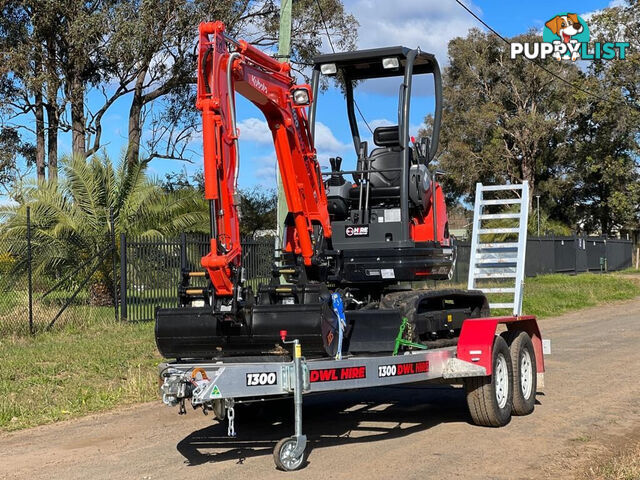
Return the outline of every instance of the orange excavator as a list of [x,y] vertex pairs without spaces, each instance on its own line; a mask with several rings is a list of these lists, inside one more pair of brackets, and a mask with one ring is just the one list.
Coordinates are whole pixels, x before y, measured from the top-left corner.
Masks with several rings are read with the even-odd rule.
[[[442,108],[442,89],[439,65],[434,56],[417,49],[392,47],[322,55],[314,59],[311,85],[296,83],[288,63],[281,63],[246,42],[229,37],[222,22],[209,22],[199,25],[197,108],[202,111],[205,191],[210,211],[210,252],[201,261],[210,284],[207,288],[189,288],[189,279],[203,272],[184,272],[179,307],[156,310],[156,343],[165,358],[194,359],[245,357],[269,359],[289,354],[279,347],[282,331],[300,340],[308,357],[391,352],[400,334],[407,345],[442,346],[455,344],[464,319],[488,315],[488,303],[482,292],[462,290],[434,290],[413,288],[418,281],[449,279],[455,262],[455,246],[449,234],[444,194],[431,164],[437,150]],[[271,131],[288,210],[283,230],[281,260],[273,266],[272,278],[255,292],[245,283],[239,223],[243,221],[238,206],[239,141],[241,135],[236,126],[235,93],[244,96],[262,111]],[[344,87],[346,107],[354,148],[355,170],[341,170],[342,158],[330,158],[331,170],[323,173],[317,160],[314,139],[318,90],[323,78],[337,77]],[[360,81],[381,78],[395,79],[399,85],[397,125],[378,127],[373,132],[373,149],[361,138],[355,113],[354,91]],[[412,84],[425,76],[433,77],[435,97],[432,136],[414,141],[408,135]]]

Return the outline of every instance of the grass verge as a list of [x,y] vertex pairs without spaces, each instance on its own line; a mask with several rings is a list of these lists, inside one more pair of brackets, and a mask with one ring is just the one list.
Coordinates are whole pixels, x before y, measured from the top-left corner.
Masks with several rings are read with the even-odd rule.
[[523,301],[523,312],[541,318],[556,316],[566,312],[614,301],[630,299],[640,295],[640,286],[631,279],[614,274],[592,274],[586,273],[573,276],[560,274],[544,275],[525,280],[525,293]]
[[[34,337],[11,336],[0,339],[0,430],[10,431],[111,409],[117,406],[158,399],[156,367],[161,360],[156,350],[152,323],[122,324],[102,319],[93,323],[61,325],[50,332],[44,332]],[[640,295],[640,285],[629,278],[613,275],[582,274],[577,276],[551,275],[528,279],[525,289],[524,311],[542,318],[557,315],[567,311],[618,300],[628,299]]]
[[584,480],[636,480],[640,479],[640,442],[590,468],[588,472],[584,475]]
[[120,405],[151,400],[157,398],[156,366],[160,360],[155,348],[152,324],[122,324],[101,322],[83,327],[67,327],[48,333],[43,333],[34,337],[10,337],[0,339],[0,429],[7,431],[15,430],[110,409]]

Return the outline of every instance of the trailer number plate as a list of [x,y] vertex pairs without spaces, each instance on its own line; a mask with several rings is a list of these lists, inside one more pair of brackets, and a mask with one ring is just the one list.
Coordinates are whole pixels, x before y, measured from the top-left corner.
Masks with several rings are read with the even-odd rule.
[[402,363],[398,364],[382,365],[378,365],[378,378],[386,377],[390,377],[426,373],[429,371],[429,361],[421,361],[419,362]]
[[277,376],[276,372],[264,372],[260,373],[246,373],[246,386],[256,386],[275,385],[277,382]]

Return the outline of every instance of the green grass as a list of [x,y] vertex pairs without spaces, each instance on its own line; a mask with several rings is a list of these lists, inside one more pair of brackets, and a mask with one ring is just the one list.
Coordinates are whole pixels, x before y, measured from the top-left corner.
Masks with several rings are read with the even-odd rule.
[[634,267],[628,267],[630,268],[616,272],[618,273],[626,275],[640,275],[640,270],[639,270]]
[[574,276],[568,275],[556,274],[554,275],[544,275],[525,280],[525,293],[523,303],[523,313],[537,316],[541,318],[556,316],[569,311],[614,301],[630,299],[640,295],[640,285],[629,279],[613,274],[582,274]]
[[[113,322],[113,309],[107,308],[97,309],[82,322],[63,323],[50,332],[43,332],[34,337],[22,336],[0,337],[0,430],[15,430],[115,408],[121,405],[158,399],[156,366],[162,360],[156,351],[152,323],[122,324]],[[634,278],[611,274],[607,275],[583,274],[578,276],[558,275],[542,276],[526,280],[524,306],[524,312],[543,318],[602,303],[632,298],[640,295],[640,284]]]
[[33,337],[10,337],[0,339],[0,429],[7,431],[43,424],[114,408],[120,405],[157,399],[157,373],[156,366],[160,360],[155,348],[153,333],[153,324],[118,324],[112,323],[100,322],[81,327],[69,326]]

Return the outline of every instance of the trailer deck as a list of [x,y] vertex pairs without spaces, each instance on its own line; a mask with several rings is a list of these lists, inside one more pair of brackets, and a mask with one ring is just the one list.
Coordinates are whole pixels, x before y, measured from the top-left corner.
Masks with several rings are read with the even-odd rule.
[[[461,381],[467,386],[469,404],[474,422],[497,427],[507,422],[511,415],[514,391],[528,393],[527,401],[535,397],[536,386],[542,386],[544,367],[541,336],[534,316],[515,317],[496,317],[465,320],[457,346],[420,350],[411,350],[398,355],[346,356],[340,359],[328,358],[305,359],[303,355],[303,347],[296,339],[288,341],[283,334],[283,343],[291,346],[292,357],[272,358],[266,361],[194,361],[196,360],[165,363],[160,366],[164,403],[171,406],[180,405],[180,413],[185,413],[185,401],[189,399],[193,407],[213,412],[219,421],[228,420],[228,436],[235,436],[235,403],[293,395],[295,408],[295,435],[280,440],[274,451],[275,465],[284,470],[295,470],[303,466],[306,437],[302,432],[302,397],[306,394],[434,381],[457,383]],[[530,341],[524,357],[513,360],[509,349],[524,332]],[[494,411],[473,411],[481,399],[483,410],[487,404],[495,404]],[[500,335],[495,335],[498,324],[505,324],[508,330]],[[531,412],[518,412],[514,402],[514,414],[525,414]]]

